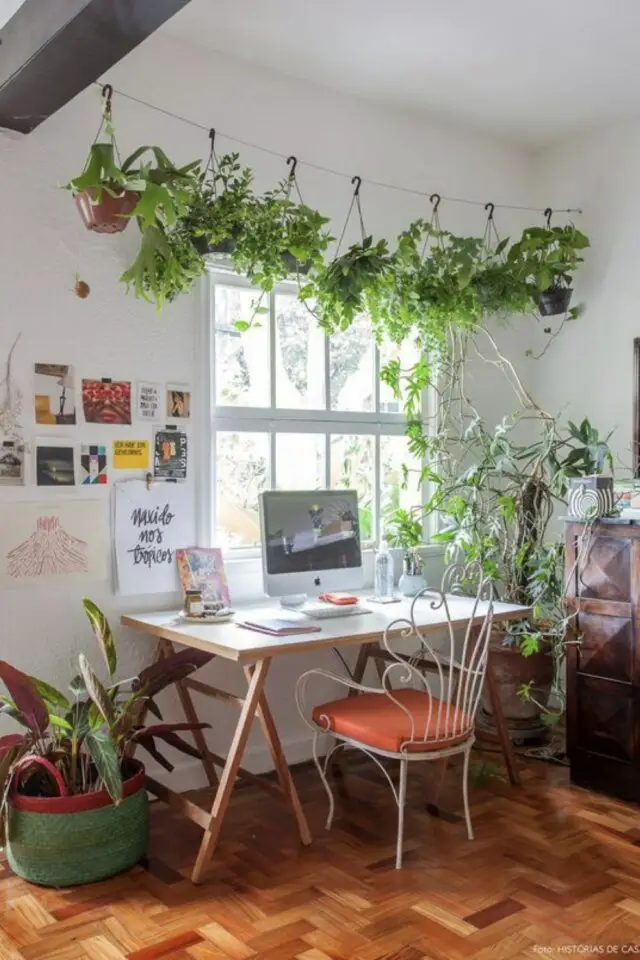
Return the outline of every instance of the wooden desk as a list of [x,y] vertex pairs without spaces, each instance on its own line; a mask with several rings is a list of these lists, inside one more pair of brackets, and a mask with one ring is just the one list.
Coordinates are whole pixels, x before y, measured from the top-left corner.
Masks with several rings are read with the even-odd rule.
[[[191,723],[199,720],[191,696],[194,691],[237,706],[240,713],[227,758],[211,753],[201,731],[194,734],[208,780],[216,792],[211,811],[205,810],[151,778],[147,778],[148,790],[203,827],[204,834],[192,873],[193,883],[200,883],[215,849],[236,778],[245,777],[283,796],[290,806],[303,844],[312,842],[309,827],[287,764],[264,690],[265,681],[273,658],[288,654],[351,646],[362,647],[355,672],[362,673],[368,656],[374,653],[388,624],[401,617],[408,617],[410,601],[376,607],[371,613],[319,621],[320,633],[279,638],[267,636],[239,627],[235,623],[198,625],[181,623],[174,610],[122,616],[122,624],[158,638],[156,659],[173,653],[174,644],[192,647],[237,663],[243,669],[248,687],[244,698],[190,678],[176,684],[185,715]],[[280,786],[242,769],[241,761],[254,718],[260,722],[271,753]],[[443,609],[431,610],[429,598],[416,604],[416,624],[425,632],[437,632],[447,624]],[[475,600],[450,596],[448,606],[453,624],[465,628],[470,621]],[[494,607],[494,621],[524,619],[530,612],[527,607],[496,603]],[[512,780],[515,769],[506,726],[497,723]],[[489,687],[497,721],[501,716],[499,703],[492,692],[492,682]],[[482,623],[484,612],[482,603],[476,611],[475,623]],[[219,780],[215,767],[223,768]],[[268,604],[256,605],[263,611]],[[402,633],[400,627],[390,635]]]

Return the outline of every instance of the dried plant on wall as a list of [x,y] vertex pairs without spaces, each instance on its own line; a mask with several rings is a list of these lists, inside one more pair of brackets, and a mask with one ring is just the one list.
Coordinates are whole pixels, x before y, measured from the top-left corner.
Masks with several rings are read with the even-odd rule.
[[20,420],[23,408],[23,395],[14,383],[12,377],[12,367],[13,355],[21,335],[18,334],[8,354],[3,378],[0,382],[0,435],[12,440],[22,440],[22,429]]

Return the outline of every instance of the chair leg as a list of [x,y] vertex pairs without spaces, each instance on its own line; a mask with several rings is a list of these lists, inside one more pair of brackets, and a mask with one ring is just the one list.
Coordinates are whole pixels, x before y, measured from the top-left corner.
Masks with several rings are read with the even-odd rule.
[[467,749],[465,753],[463,772],[463,795],[465,819],[467,828],[468,838],[473,841],[474,838],[474,833],[471,821],[470,814],[468,789],[469,769],[471,750]]
[[338,744],[334,743],[328,749],[323,759],[318,756],[318,743],[321,733],[317,730],[314,734],[312,746],[312,756],[329,800],[329,811],[324,829],[330,830],[334,814],[335,804],[333,794],[326,774],[331,757],[335,750]]
[[408,758],[404,757],[400,762],[400,776],[398,798],[398,823],[397,838],[396,861],[396,869],[401,869],[403,857],[404,812],[405,806],[408,769]]

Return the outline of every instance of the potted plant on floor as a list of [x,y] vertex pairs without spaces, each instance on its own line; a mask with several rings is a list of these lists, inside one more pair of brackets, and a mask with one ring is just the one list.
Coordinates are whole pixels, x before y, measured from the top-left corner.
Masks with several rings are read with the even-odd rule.
[[[147,839],[147,802],[144,767],[131,756],[135,746],[142,746],[169,771],[172,767],[157,747],[158,740],[198,758],[200,753],[180,736],[181,731],[200,729],[207,724],[163,723],[154,699],[161,690],[182,679],[209,660],[210,655],[187,649],[152,665],[130,680],[115,681],[117,658],[113,634],[103,613],[87,598],[82,603],[103,652],[109,680],[103,685],[84,655],[80,653],[78,675],[71,680],[68,695],[0,660],[0,677],[8,692],[0,696],[2,712],[17,721],[25,731],[0,737],[0,813],[9,865],[19,876],[36,883],[51,886],[75,885],[109,877],[134,865],[145,854]],[[161,721],[147,726],[142,722],[148,708]]]

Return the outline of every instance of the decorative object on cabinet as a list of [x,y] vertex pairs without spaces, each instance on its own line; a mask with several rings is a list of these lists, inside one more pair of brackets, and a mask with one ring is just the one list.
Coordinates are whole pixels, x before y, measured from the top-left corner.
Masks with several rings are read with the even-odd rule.
[[568,513],[573,518],[586,520],[610,516],[615,511],[615,502],[613,478],[595,475],[571,479],[568,495]]

